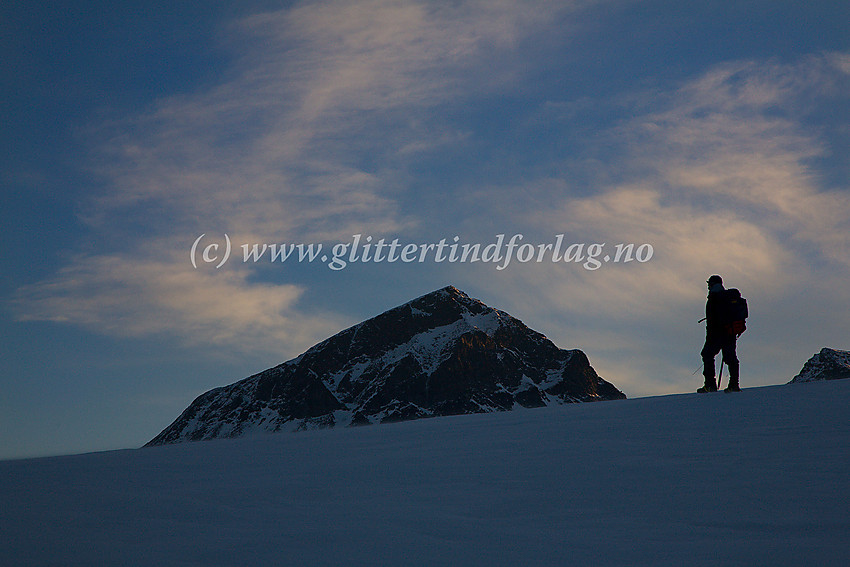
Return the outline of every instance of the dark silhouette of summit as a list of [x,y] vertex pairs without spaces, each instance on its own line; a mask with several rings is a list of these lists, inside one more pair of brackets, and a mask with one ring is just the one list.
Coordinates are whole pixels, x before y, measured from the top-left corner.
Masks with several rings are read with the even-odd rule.
[[624,399],[626,395],[598,376],[581,350],[562,350],[545,337],[508,314],[487,305],[450,286],[418,298],[347,329],[323,341],[296,358],[228,386],[213,389],[199,396],[174,422],[147,444],[156,445],[185,441],[237,436],[256,430],[277,431],[389,422],[427,417],[499,411],[561,403]]

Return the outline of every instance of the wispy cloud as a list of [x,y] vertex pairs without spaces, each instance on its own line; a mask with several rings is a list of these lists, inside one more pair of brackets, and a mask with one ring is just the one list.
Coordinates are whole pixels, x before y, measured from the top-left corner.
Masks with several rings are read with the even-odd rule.
[[468,2],[441,4],[380,0],[349,2],[302,2],[289,9],[252,15],[231,23],[222,42],[232,50],[233,62],[220,83],[201,91],[160,99],[147,112],[96,125],[89,134],[96,156],[91,167],[105,188],[82,206],[82,217],[100,244],[77,256],[51,278],[19,289],[16,302],[20,318],[69,322],[103,332],[136,335],[168,333],[190,342],[228,343],[240,336],[243,344],[264,345],[282,352],[298,350],[344,325],[342,318],[300,311],[298,301],[306,288],[302,285],[257,283],[246,266],[232,267],[213,273],[192,270],[185,254],[194,237],[203,232],[227,233],[241,242],[320,241],[347,239],[356,232],[391,233],[413,228],[424,219],[400,204],[406,193],[403,166],[423,151],[465,138],[446,121],[433,120],[436,108],[511,80],[512,67],[495,65],[501,55],[554,15],[574,7],[569,3]]
[[108,125],[98,134],[108,138],[98,171],[107,181],[108,192],[92,203],[88,220],[98,226],[130,214],[155,223],[160,217],[189,227],[198,220],[234,232],[269,233],[285,238],[320,239],[348,235],[358,226],[369,226],[372,231],[393,231],[416,224],[417,218],[398,209],[399,169],[419,150],[464,137],[430,114],[436,106],[462,100],[498,84],[513,70],[487,64],[556,11],[550,6],[468,2],[445,6],[396,1],[304,3],[290,9],[249,16],[231,25],[230,45],[237,54],[235,66],[227,72],[229,80],[204,92],[161,100],[152,112]]
[[[684,282],[710,270],[734,273],[743,281],[771,287],[781,270],[807,270],[825,261],[845,271],[850,265],[846,252],[850,239],[850,201],[846,188],[834,191],[821,187],[812,160],[828,152],[817,128],[805,126],[806,99],[831,88],[844,73],[837,55],[810,57],[792,66],[769,62],[725,64],[709,70],[673,92],[655,94],[655,106],[602,133],[594,143],[608,154],[594,157],[606,167],[608,179],[591,195],[578,197],[569,192],[570,177],[538,183],[559,206],[543,214],[537,208],[523,212],[529,224],[557,232],[567,231],[577,238],[654,244],[657,252],[651,269],[628,277],[646,277],[645,284],[668,298],[686,294]],[[583,276],[598,283],[603,272],[614,278],[616,268]],[[584,161],[567,165],[566,170],[581,171]]]
[[647,144],[649,148],[666,151],[666,159],[656,166],[662,182],[673,191],[703,198],[703,206],[711,205],[706,199],[723,202],[727,211],[737,212],[749,222],[777,234],[785,232],[789,238],[781,238],[783,245],[808,244],[831,260],[847,264],[850,260],[846,254],[850,207],[846,192],[824,190],[819,187],[817,170],[810,166],[812,158],[824,155],[827,150],[816,129],[804,127],[806,103],[828,101],[827,93],[844,73],[836,64],[840,57],[809,57],[794,65],[744,63],[723,66],[682,89],[676,96],[675,108],[648,117],[634,128],[656,143]]
[[271,352],[284,345],[290,348],[309,346],[316,337],[334,333],[347,322],[336,315],[315,313],[304,315],[296,307],[303,290],[297,286],[248,283],[247,272],[181,269],[181,261],[131,260],[121,255],[102,255],[84,258],[65,267],[51,280],[23,288],[20,293],[26,304],[20,319],[66,322],[85,326],[110,335],[129,337],[165,335],[165,339],[179,329],[181,340],[190,345],[227,345],[237,350]]

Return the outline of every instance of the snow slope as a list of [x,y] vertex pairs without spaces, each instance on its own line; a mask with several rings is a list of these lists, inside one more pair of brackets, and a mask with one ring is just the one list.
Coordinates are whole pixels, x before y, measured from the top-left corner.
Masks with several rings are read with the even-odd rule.
[[831,381],[744,390],[742,394],[683,395],[429,419],[357,428],[286,433],[54,458],[0,462],[0,565],[569,565],[850,565],[850,484],[847,479],[850,462],[850,381]]

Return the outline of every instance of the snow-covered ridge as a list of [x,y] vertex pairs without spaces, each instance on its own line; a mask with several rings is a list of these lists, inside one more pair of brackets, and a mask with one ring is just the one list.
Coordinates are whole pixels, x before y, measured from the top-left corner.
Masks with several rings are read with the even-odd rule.
[[455,322],[420,333],[411,338],[407,343],[398,346],[388,352],[377,362],[386,365],[395,363],[407,356],[413,356],[426,374],[431,375],[447,357],[452,343],[465,334],[477,329],[491,337],[501,325],[501,320],[494,309],[488,313],[476,314],[463,313],[463,317]]
[[[431,374],[443,360],[447,346],[462,335],[477,329],[491,337],[501,327],[513,319],[510,315],[488,306],[479,300],[473,299],[453,286],[450,286],[422,296],[383,313],[377,317],[407,314],[414,318],[428,318],[433,316],[433,307],[429,310],[427,305],[438,305],[442,301],[454,301],[461,306],[460,318],[443,325],[413,335],[410,340],[393,348],[381,357],[380,362],[387,364],[392,364],[408,355],[414,356],[426,373]],[[373,320],[369,320],[353,326],[339,334],[351,333],[352,342],[356,341],[360,331]],[[307,352],[320,351],[338,335],[319,343]],[[298,363],[303,355],[284,364]]]
[[194,401],[173,424],[153,440],[152,444],[240,435],[256,430],[267,431],[307,429],[404,420],[431,416],[509,410],[517,406],[536,407],[559,403],[625,398],[621,392],[597,375],[582,352],[559,349],[549,339],[524,325],[521,321],[450,286],[415,299],[347,329],[315,345],[297,358],[231,385],[209,391]]

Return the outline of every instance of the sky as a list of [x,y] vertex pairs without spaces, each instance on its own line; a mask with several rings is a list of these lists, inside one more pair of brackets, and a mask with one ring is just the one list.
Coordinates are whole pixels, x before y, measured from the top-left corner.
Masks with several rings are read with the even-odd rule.
[[[555,2],[358,0],[354,1],[252,2],[6,2],[0,9],[0,217],[4,237],[0,252],[0,459],[140,446],[166,427],[196,396],[295,357],[324,337],[447,284],[515,316],[563,348],[582,348],[599,374],[632,397],[688,392],[698,388],[706,278],[716,273],[748,299],[751,315],[738,349],[742,388],[788,382],[821,347],[849,349],[850,269],[850,6],[846,2],[577,0]],[[514,238],[513,262],[451,260],[436,255],[437,245],[497,244]],[[324,246],[314,262],[244,258],[254,244]],[[364,245],[381,241],[425,249],[424,261],[363,261]],[[586,258],[594,249],[614,258],[618,245],[633,244],[634,260],[593,263]],[[554,262],[543,247],[560,239],[571,260]],[[347,260],[344,269],[333,269],[331,257]]]

